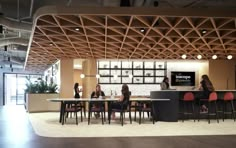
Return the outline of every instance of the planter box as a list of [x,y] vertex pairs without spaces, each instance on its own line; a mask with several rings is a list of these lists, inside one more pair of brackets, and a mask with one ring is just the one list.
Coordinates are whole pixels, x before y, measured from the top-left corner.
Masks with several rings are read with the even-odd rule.
[[47,99],[54,98],[58,98],[59,96],[59,94],[55,93],[51,94],[26,94],[26,103],[25,101],[26,110],[29,112],[42,112],[59,111],[60,109],[60,103],[52,102],[47,101]]

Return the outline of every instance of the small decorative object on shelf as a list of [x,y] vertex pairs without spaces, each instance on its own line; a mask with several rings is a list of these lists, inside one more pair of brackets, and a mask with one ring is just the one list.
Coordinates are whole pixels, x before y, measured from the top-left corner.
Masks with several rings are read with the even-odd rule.
[[141,68],[140,64],[139,66],[136,66],[137,69],[140,69]]
[[117,64],[116,66],[115,64],[114,68],[118,68]]
[[160,69],[161,67],[162,69],[162,65],[158,65]]
[[151,74],[150,73],[146,73],[147,76],[151,76]]
[[107,68],[107,65],[105,63],[103,67],[106,68]]
[[114,95],[111,89],[110,98],[113,99],[114,99]]

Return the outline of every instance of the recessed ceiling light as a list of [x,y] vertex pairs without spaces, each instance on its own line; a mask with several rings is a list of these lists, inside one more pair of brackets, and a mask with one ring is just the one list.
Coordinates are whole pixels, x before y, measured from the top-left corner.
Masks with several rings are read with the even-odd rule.
[[50,42],[50,46],[53,46],[52,42],[51,44]]
[[145,30],[146,29],[142,28],[141,27],[140,32],[144,33],[142,32],[145,32]]
[[202,34],[206,34],[207,32],[204,28],[202,31]]
[[213,55],[212,58],[213,59],[217,59],[217,55]]
[[187,58],[186,54],[184,54],[180,57],[182,57],[182,59],[186,59]]
[[229,60],[230,60],[234,57],[232,55],[228,55],[227,58]]
[[77,31],[81,30],[79,28],[75,28],[76,32]]
[[198,55],[197,57],[198,59],[202,59],[202,55]]

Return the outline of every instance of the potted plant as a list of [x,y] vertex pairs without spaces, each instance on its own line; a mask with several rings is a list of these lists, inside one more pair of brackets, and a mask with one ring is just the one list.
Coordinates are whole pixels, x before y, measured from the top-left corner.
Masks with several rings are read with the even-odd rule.
[[41,80],[38,82],[31,82],[30,79],[27,78],[28,82],[27,82],[25,91],[26,93],[26,108],[28,112],[34,112],[53,111],[58,111],[59,109],[59,104],[47,101],[47,99],[54,98],[58,98],[59,96],[58,92],[57,94],[57,88],[58,90],[57,84],[53,83],[47,84],[46,81],[42,80]]
[[41,81],[37,83],[37,93],[47,93],[48,89],[48,86],[46,82],[42,80]]
[[48,87],[47,90],[48,88],[48,93],[56,93],[58,88],[57,84],[53,83],[51,83],[46,87]]

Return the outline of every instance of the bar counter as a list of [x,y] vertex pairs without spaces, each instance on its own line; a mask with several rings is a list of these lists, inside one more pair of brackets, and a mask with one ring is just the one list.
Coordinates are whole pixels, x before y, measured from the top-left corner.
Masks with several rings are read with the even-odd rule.
[[[182,99],[185,93],[188,92],[193,92],[194,96],[199,96],[200,93],[202,93],[202,91],[196,90],[162,90],[158,91],[152,91],[150,92],[150,96],[152,99],[159,98],[157,99],[163,98],[170,99],[170,101],[160,102],[154,102],[156,116],[155,120],[158,121],[177,122],[179,118],[179,99]],[[218,99],[223,99],[224,93],[227,92],[233,92],[234,96],[236,96],[236,90],[216,90],[215,92],[217,93],[218,97]],[[196,109],[195,107],[195,113],[196,111],[197,107]]]

